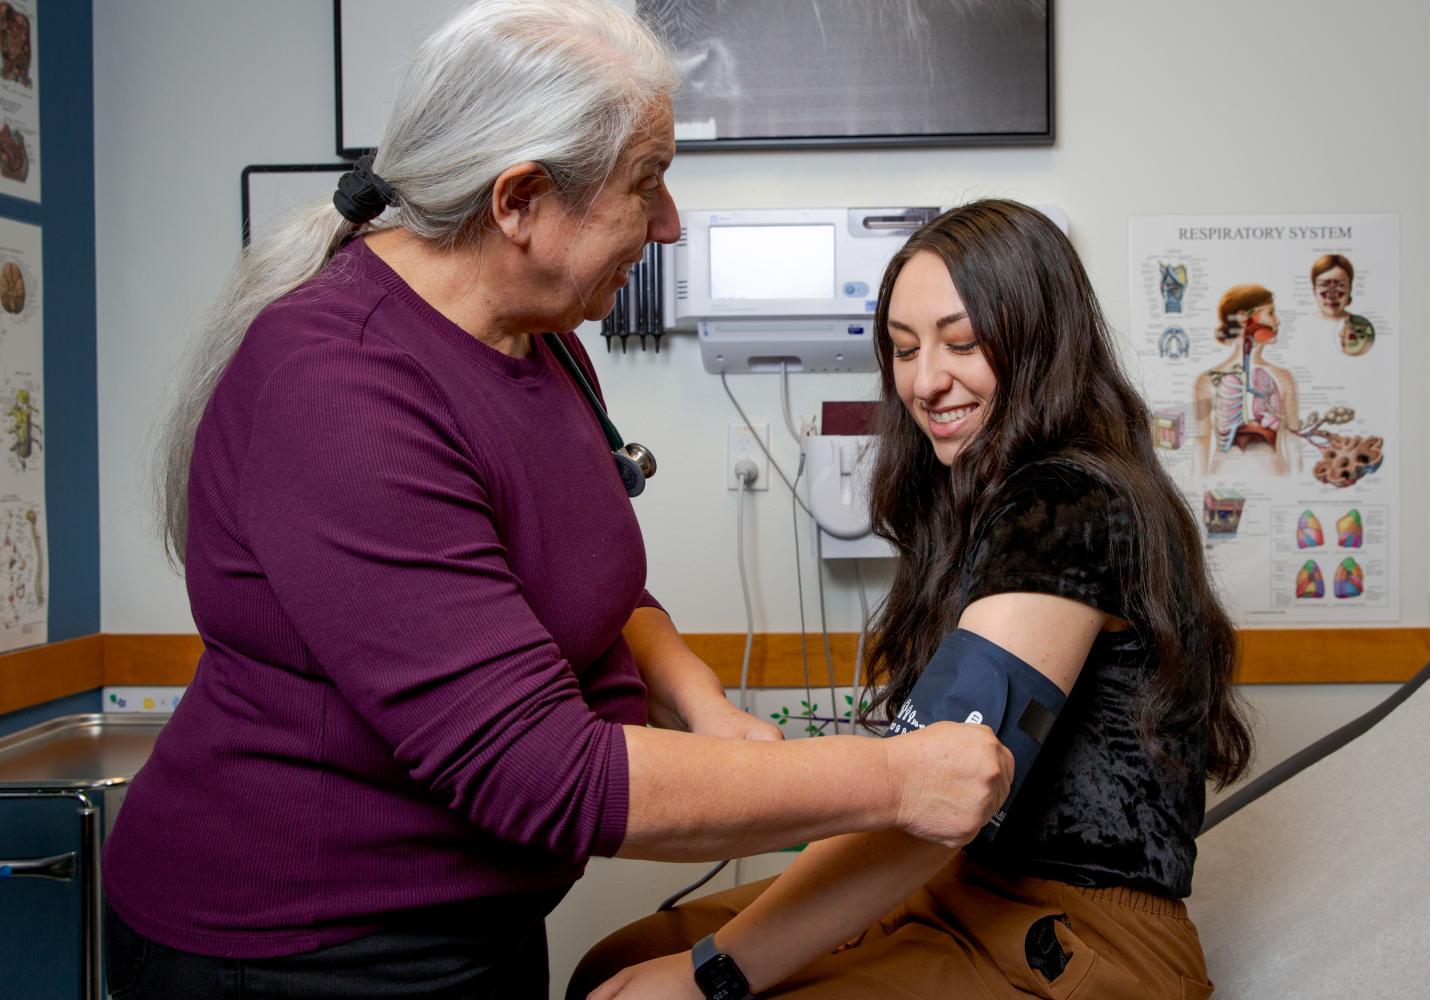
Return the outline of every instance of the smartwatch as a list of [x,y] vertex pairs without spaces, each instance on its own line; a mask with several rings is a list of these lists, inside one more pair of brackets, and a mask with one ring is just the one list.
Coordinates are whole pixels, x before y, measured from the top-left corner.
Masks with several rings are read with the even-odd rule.
[[695,982],[707,1000],[750,1000],[749,983],[731,956],[718,951],[713,932],[698,942],[691,951]]

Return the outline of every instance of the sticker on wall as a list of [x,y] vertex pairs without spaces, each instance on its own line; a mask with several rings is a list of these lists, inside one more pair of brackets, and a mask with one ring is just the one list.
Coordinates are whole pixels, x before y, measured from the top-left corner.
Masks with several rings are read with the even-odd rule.
[[176,709],[185,691],[182,686],[107,686],[102,689],[102,710],[107,713],[171,713]]

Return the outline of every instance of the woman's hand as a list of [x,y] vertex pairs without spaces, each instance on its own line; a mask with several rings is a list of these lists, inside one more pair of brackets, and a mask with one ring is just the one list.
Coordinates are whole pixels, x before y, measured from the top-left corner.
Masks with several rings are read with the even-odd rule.
[[652,960],[624,969],[590,994],[587,1000],[703,1000],[703,995],[695,983],[690,955],[685,952]]
[[635,609],[623,632],[647,688],[649,723],[657,727],[728,739],[775,741],[783,739],[783,733],[777,727],[738,710],[730,702],[720,681],[712,669],[687,646],[664,611],[647,606]]
[[916,837],[955,848],[971,841],[1008,797],[1014,770],[1013,757],[987,726],[940,721],[917,731],[882,740],[889,756],[888,769],[894,781],[896,827]]
[[765,741],[779,741],[785,738],[779,727],[740,710],[725,698],[722,691],[720,697],[707,699],[700,707],[689,712],[686,721],[691,733],[732,739]]

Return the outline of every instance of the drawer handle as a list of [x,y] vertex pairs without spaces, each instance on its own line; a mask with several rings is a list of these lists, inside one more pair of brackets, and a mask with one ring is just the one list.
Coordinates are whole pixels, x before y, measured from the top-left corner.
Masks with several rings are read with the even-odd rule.
[[61,881],[72,881],[75,875],[76,863],[76,855],[73,851],[63,854],[37,858],[6,860],[0,860],[0,877],[31,877],[46,878]]

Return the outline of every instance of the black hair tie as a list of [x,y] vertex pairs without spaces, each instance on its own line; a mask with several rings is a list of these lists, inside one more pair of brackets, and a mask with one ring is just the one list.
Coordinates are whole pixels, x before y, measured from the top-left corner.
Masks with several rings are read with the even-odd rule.
[[396,195],[391,186],[372,170],[373,154],[366,154],[357,160],[352,169],[340,177],[333,201],[336,208],[345,218],[357,225],[362,225],[381,215],[384,210],[396,201]]

